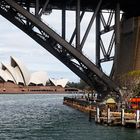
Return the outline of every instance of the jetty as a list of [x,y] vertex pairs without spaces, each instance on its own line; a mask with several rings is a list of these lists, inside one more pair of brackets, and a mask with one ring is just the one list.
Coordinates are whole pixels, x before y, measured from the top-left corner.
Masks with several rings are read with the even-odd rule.
[[135,112],[131,113],[126,112],[125,109],[122,108],[120,111],[112,111],[110,107],[109,106],[105,106],[97,102],[94,102],[86,100],[82,98],[70,97],[64,97],[64,101],[63,104],[64,104],[80,111],[87,113],[89,116],[89,121],[95,120],[95,123],[103,125],[114,126],[120,126],[127,127],[140,128],[140,112],[139,110],[135,110]]

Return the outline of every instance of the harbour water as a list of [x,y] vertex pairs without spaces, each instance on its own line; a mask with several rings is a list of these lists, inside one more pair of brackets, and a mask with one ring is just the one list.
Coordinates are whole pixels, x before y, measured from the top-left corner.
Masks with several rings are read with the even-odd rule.
[[88,115],[77,110],[71,108],[67,106],[63,105],[63,97],[69,94],[14,94],[10,95],[2,94],[0,96],[0,140],[140,140],[140,129],[136,129],[120,127],[115,127],[98,125],[93,122],[95,121],[89,122],[88,119]]

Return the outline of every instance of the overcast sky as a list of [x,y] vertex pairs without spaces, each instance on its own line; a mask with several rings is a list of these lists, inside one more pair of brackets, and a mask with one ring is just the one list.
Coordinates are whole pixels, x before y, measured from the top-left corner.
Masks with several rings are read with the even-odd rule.
[[[32,72],[37,71],[45,71],[47,72],[49,77],[52,78],[65,78],[69,79],[70,82],[78,82],[80,78],[78,77],[72,72],[64,65],[47,51],[27,35],[8,21],[1,16],[0,17],[0,62],[9,63],[10,61],[10,56],[14,56],[23,62],[26,67]],[[61,33],[61,11],[54,11],[49,15],[43,16],[42,19],[45,23],[49,24],[49,26],[53,28],[57,33]],[[95,29],[94,24],[89,35],[84,48],[83,50],[84,54],[94,62],[95,62]],[[67,24],[66,22],[67,27],[67,31],[66,38],[69,39],[74,29],[75,21],[75,13],[73,12],[67,12]],[[81,37],[82,37],[90,19],[91,15],[90,13],[86,13],[86,14],[81,25]],[[110,64],[106,65],[104,65],[105,71],[107,74],[110,70]]]

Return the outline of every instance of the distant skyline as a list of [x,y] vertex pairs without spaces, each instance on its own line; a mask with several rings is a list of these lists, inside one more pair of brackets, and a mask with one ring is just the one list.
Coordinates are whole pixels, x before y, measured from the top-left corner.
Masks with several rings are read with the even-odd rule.
[[[27,67],[30,71],[45,71],[47,72],[49,77],[58,79],[61,78],[65,78],[69,79],[70,82],[79,82],[80,78],[77,76],[63,64],[52,55],[46,50],[27,35],[11,23],[1,16],[0,17],[0,33],[1,31],[0,38],[0,61],[6,63],[8,63],[10,59],[10,56],[14,56],[21,60]],[[43,16],[42,19],[45,23],[49,24],[49,26],[53,28],[57,33],[61,33],[61,11],[54,11],[49,15]],[[94,63],[95,59],[95,52],[94,47],[95,38],[94,33],[95,28],[93,24],[93,27],[85,45],[86,45],[85,49],[83,49],[84,54],[87,54],[88,58],[90,58]],[[71,35],[74,29],[74,24],[75,20],[74,19],[75,13],[73,12],[67,12],[67,17],[68,17],[66,30],[67,30],[66,38],[70,38]],[[86,21],[88,21],[88,23],[91,16],[90,12],[89,14],[88,12],[88,16],[85,16],[85,19],[83,19],[82,30],[86,29],[87,25]],[[106,67],[106,74],[109,70],[110,64],[108,66],[104,66]],[[81,31],[82,33],[81,37],[85,31]]]

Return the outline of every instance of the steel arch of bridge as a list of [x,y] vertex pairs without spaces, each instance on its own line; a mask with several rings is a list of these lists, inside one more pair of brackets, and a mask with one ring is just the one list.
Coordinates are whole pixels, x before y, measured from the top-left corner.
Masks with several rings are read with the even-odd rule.
[[[42,14],[49,11],[49,0],[45,0],[43,6],[40,7],[39,0],[36,0],[34,6],[31,5],[30,1],[21,0],[17,1],[9,0],[2,0],[0,3],[0,14],[11,22],[32,38],[52,54],[76,74],[94,89],[99,92],[114,91],[118,92],[119,90],[118,86],[101,70],[101,63],[107,61],[114,60],[114,55],[113,57],[111,51],[116,49],[120,42],[119,30],[120,16],[120,6],[118,2],[116,5],[116,9],[109,11],[109,16],[106,22],[102,11],[102,0],[99,1],[94,11],[85,33],[81,42],[80,33],[80,23],[85,11],[81,11],[80,6],[80,0],[77,0],[76,7],[76,24],[74,32],[69,41],[69,42],[65,40],[66,26],[66,18],[65,20],[66,13],[65,4],[68,4],[63,2],[62,15],[62,35],[60,36],[47,25],[41,21]],[[84,45],[92,25],[96,18],[96,65],[87,58],[82,52]],[[112,36],[110,40],[109,46],[105,47],[102,39],[102,35],[113,30]],[[31,7],[35,9],[35,13],[33,15],[30,11]],[[75,46],[71,45],[75,37],[76,42]],[[113,19],[115,19],[114,25],[111,24]],[[102,59],[101,56],[101,51],[102,53]],[[113,18],[114,16],[115,14],[115,18]]]

